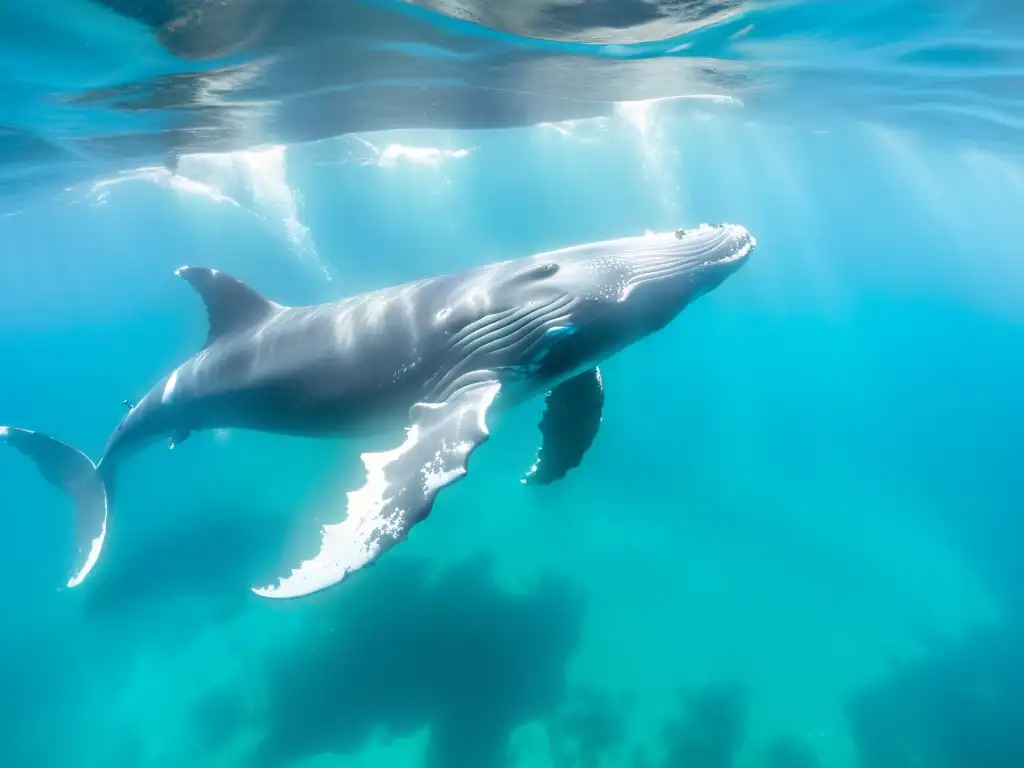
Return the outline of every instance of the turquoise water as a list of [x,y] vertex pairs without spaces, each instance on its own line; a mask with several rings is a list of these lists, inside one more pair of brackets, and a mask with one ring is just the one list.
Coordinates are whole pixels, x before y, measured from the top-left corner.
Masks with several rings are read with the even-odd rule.
[[97,457],[125,407],[204,342],[206,318],[198,298],[172,272],[186,262],[226,270],[282,304],[317,303],[424,276],[578,243],[723,220],[743,223],[759,240],[749,264],[662,331],[602,365],[607,400],[601,432],[580,468],[549,488],[520,485],[539,442],[540,400],[498,422],[465,480],[442,493],[430,518],[363,576],[299,601],[263,601],[248,591],[293,565],[361,477],[363,442],[285,438],[241,431],[199,433],[172,451],[156,444],[123,467],[102,560],[81,588],[63,589],[74,546],[70,503],[13,450],[0,454],[0,511],[6,524],[0,570],[0,765],[101,767],[754,768],[1013,768],[1024,765],[1024,574],[1019,563],[1024,317],[1019,225],[1024,177],[1018,153],[1024,85],[1023,12],[1010,2],[721,3],[460,6],[487,26],[444,15],[444,4],[351,3],[240,5],[126,4],[62,0],[59,15],[10,1],[0,8],[2,243],[0,270],[0,422],[49,432]]

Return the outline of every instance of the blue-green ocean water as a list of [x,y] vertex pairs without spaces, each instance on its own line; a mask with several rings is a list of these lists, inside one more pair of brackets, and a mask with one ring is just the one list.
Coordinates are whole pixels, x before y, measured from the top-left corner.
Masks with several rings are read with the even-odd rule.
[[[130,401],[204,342],[206,317],[196,296],[172,272],[184,263],[216,266],[283,304],[324,301],[423,276],[571,244],[721,220],[743,223],[759,240],[749,264],[665,329],[601,366],[608,398],[601,432],[581,467],[550,488],[520,485],[539,440],[540,401],[497,423],[466,479],[441,495],[430,519],[363,576],[297,602],[264,601],[248,592],[293,562],[360,479],[362,442],[303,440],[236,431],[198,434],[171,451],[155,445],[123,468],[102,561],[81,588],[61,589],[73,549],[70,503],[13,450],[1,455],[0,765],[24,767],[489,768],[1011,768],[1024,765],[1024,573],[1020,565],[1024,286],[1020,232],[1024,165],[1009,148],[1024,69],[1011,7],[990,2],[967,38],[928,66],[957,68],[967,99],[938,74],[952,106],[985,101],[1002,116],[976,129],[936,115],[924,126],[855,112],[877,84],[862,82],[849,108],[783,118],[752,107],[764,88],[726,83],[718,100],[617,105],[604,114],[485,131],[467,121],[302,142],[273,134],[279,146],[248,150],[236,131],[212,155],[178,142],[178,173],[114,152],[86,154],[76,135],[122,132],[72,113],[64,129],[10,107],[5,121],[73,157],[5,168],[11,189],[0,225],[0,421],[52,433],[96,457]],[[805,3],[801,40],[834,47],[826,75],[838,102],[860,51],[906,42],[913,26],[919,52],[949,40],[916,23],[856,27],[843,46],[820,4]],[[923,92],[901,83],[886,92],[908,108]],[[758,26],[762,3],[725,23]],[[886,8],[920,21],[924,2]],[[765,18],[775,45],[801,50]],[[129,119],[165,119],[159,108]],[[91,24],[113,23],[94,6]]]

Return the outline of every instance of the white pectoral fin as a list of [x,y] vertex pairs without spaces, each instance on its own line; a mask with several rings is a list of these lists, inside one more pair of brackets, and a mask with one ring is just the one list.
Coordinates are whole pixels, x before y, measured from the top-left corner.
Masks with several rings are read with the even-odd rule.
[[459,389],[441,404],[417,404],[411,411],[411,424],[402,445],[390,451],[362,454],[367,477],[364,487],[348,493],[347,516],[340,523],[323,525],[319,553],[302,563],[275,585],[252,589],[258,595],[270,598],[293,598],[313,593],[341,581],[346,575],[372,562],[405,537],[413,526],[427,517],[438,492],[467,474],[469,455],[488,438],[485,414],[499,392],[500,384],[495,380],[487,380]]

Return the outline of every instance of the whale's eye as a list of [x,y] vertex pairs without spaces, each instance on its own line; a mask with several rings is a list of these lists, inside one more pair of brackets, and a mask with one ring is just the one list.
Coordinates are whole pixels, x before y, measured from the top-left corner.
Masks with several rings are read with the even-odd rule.
[[548,278],[556,274],[559,270],[559,265],[553,262],[540,265],[535,268],[532,276],[536,279],[539,280]]
[[529,267],[516,274],[508,281],[508,285],[524,285],[533,282],[544,280],[556,274],[559,270],[559,265],[553,262],[549,262]]

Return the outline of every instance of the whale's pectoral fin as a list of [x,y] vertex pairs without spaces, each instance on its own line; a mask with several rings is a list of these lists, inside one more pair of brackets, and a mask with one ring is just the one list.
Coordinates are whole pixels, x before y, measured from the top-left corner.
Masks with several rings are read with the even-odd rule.
[[268,300],[240,281],[225,273],[210,268],[183,266],[174,273],[187,281],[198,292],[206,307],[209,323],[209,333],[205,347],[225,336],[252,328],[277,313],[282,306]]
[[547,394],[545,411],[540,424],[542,443],[533,466],[523,479],[524,483],[546,485],[563,478],[569,470],[579,466],[585,453],[594,441],[602,420],[604,397],[603,383],[598,369],[594,368],[563,382]]
[[370,564],[391,547],[405,538],[412,527],[427,517],[439,491],[467,474],[469,454],[487,439],[486,412],[498,393],[501,385],[493,378],[458,389],[441,404],[417,404],[411,411],[411,422],[404,443],[392,451],[362,454],[367,476],[363,488],[348,493],[347,517],[339,523],[322,526],[320,550],[315,557],[304,562],[276,585],[252,590],[259,596],[274,598],[288,598],[306,595],[333,585],[350,573]]

